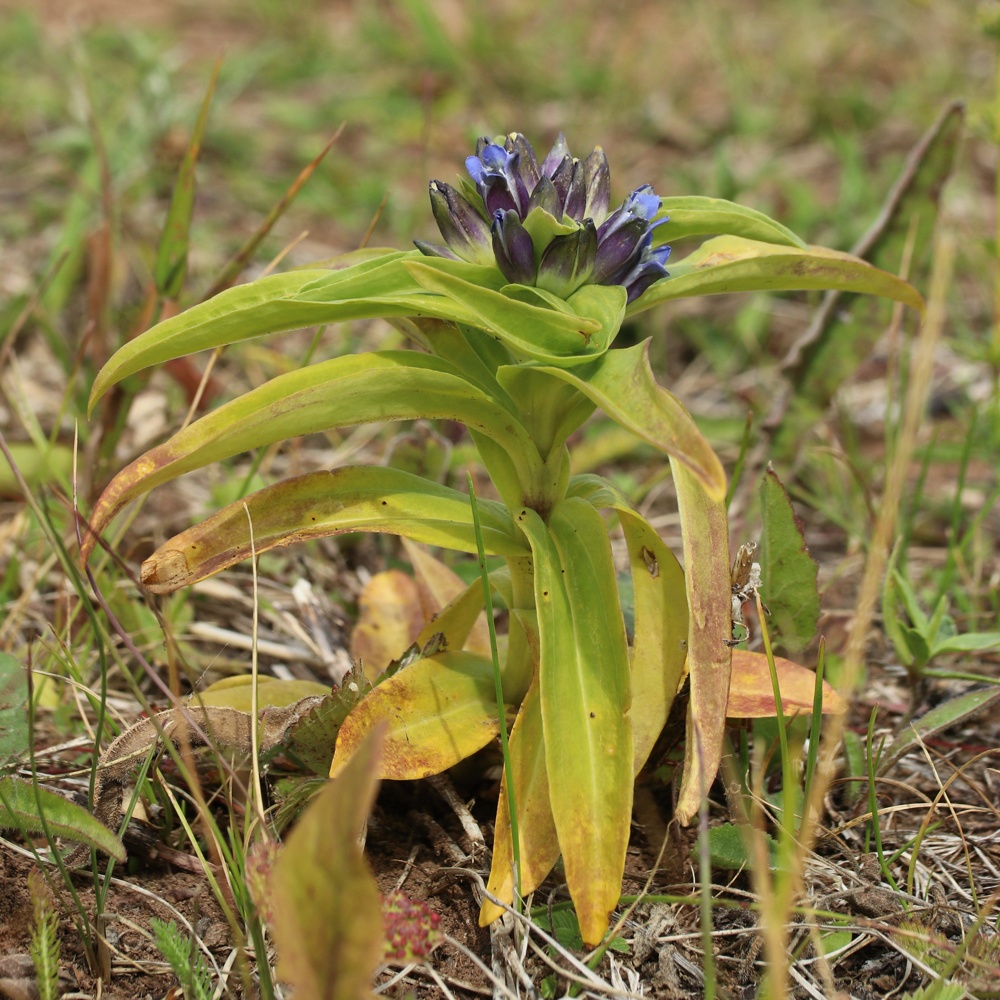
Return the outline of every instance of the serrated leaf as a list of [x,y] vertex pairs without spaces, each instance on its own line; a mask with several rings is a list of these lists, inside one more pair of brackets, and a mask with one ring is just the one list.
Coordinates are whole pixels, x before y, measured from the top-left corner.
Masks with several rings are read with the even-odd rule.
[[268,892],[272,915],[271,930],[277,951],[279,977],[293,986],[297,994],[316,1000],[356,1000],[371,996],[371,984],[382,955],[383,941],[381,905],[377,886],[365,862],[358,840],[375,798],[382,733],[374,732],[358,747],[355,756],[336,781],[330,782],[318,793],[285,842],[268,879]]
[[0,652],[0,762],[20,755],[29,749],[28,715],[26,709],[28,690],[25,669],[18,660],[8,653]]
[[768,628],[774,642],[793,652],[803,650],[815,636],[820,610],[818,587],[818,566],[809,554],[803,536],[803,528],[780,481],[769,467],[762,478],[760,489],[762,531],[760,543],[761,595],[769,611]]
[[17,829],[30,834],[42,834],[46,825],[52,835],[97,848],[122,862],[126,857],[125,849],[118,837],[84,808],[53,791],[42,787],[34,788],[31,783],[9,777],[0,777],[0,828]]

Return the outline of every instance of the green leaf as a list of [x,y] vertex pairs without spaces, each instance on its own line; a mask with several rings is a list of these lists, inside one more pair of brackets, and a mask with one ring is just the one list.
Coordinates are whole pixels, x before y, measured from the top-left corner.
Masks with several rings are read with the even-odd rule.
[[674,395],[657,383],[648,361],[649,340],[633,347],[609,352],[589,365],[571,369],[544,367],[540,369],[575,386],[616,422],[690,469],[711,497],[725,497],[726,478],[720,461],[686,409]]
[[19,756],[29,749],[28,713],[26,709],[28,694],[27,680],[25,669],[18,660],[8,653],[0,652],[0,762]]
[[931,656],[947,653],[972,652],[982,652],[1000,647],[1000,632],[976,632],[950,636],[935,643]]
[[9,777],[0,777],[0,828],[17,829],[30,834],[44,833],[43,819],[51,834],[96,848],[121,861],[125,860],[126,852],[119,838],[83,807],[44,787],[34,788],[32,783]]
[[[304,475],[270,486],[232,504],[165,543],[142,564],[141,583],[153,593],[168,593],[201,580],[251,556],[250,523],[257,555],[279,546],[346,532],[386,532],[454,550],[476,552],[468,495],[389,467],[355,466]],[[512,519],[502,504],[486,500],[479,502],[485,548],[489,554],[515,555],[527,553],[526,543],[518,537]]]
[[[257,678],[257,700],[258,710],[270,707],[287,707],[307,697],[330,694],[330,685],[308,680],[296,679],[283,680],[264,675]],[[202,706],[231,708],[243,712],[250,712],[252,707],[252,695],[254,679],[252,675],[240,675],[222,679],[210,685],[202,691],[197,693],[195,703]]]
[[[545,759],[545,744],[537,674],[522,703],[509,738],[510,772],[514,787],[519,839],[521,884],[518,888],[523,899],[541,885],[557,862],[560,852],[559,842],[553,818]],[[506,773],[502,781],[495,825],[492,864],[487,888],[490,894],[509,904],[514,902],[514,868],[512,834],[506,789],[508,777]],[[486,926],[505,914],[503,908],[485,898],[481,905],[479,925]]]
[[569,887],[585,941],[594,945],[601,940],[619,896],[629,833],[633,779],[633,737],[628,712],[630,693],[627,641],[618,601],[614,565],[604,520],[586,500],[570,497],[553,508],[547,527],[535,511],[525,508],[517,516],[531,544],[535,566],[534,584],[540,646],[539,682],[550,800]]
[[582,497],[598,508],[611,508],[618,512],[626,542],[631,574],[635,625],[630,666],[632,698],[629,714],[633,724],[634,756],[633,768],[636,776],[645,764],[666,722],[674,699],[686,674],[689,619],[683,572],[675,555],[662,541],[652,526],[634,510],[624,497],[609,483],[596,476],[574,476],[570,484],[570,494]]
[[721,236],[707,241],[681,261],[670,263],[670,276],[655,283],[630,306],[629,315],[676,298],[743,291],[841,290],[880,296],[902,302],[922,313],[924,306],[923,299],[913,287],[898,277],[881,270],[852,255],[820,247],[811,246],[803,249],[731,236]]
[[352,711],[340,728],[330,774],[333,778],[341,773],[371,731],[381,722],[387,726],[379,775],[384,779],[413,780],[442,772],[481,749],[493,740],[499,731],[492,661],[464,651],[439,653],[413,662],[378,684]]
[[[709,828],[707,832],[710,858],[712,867],[732,871],[741,870],[751,866],[753,859],[747,848],[747,837],[760,835],[751,829],[745,829],[731,823],[724,823]],[[768,834],[763,832],[771,860],[773,861],[777,847],[776,841]]]
[[91,552],[96,537],[127,502],[182,474],[229,457],[288,438],[359,423],[424,417],[457,420],[500,443],[523,482],[529,489],[542,462],[529,436],[510,412],[469,383],[445,360],[414,352],[390,351],[340,357],[279,376],[213,411],[134,461],[113,479],[96,504],[82,554]]
[[[540,290],[518,285],[508,285],[498,291],[458,278],[442,265],[450,262],[426,259],[407,263],[408,271],[424,288],[462,306],[473,315],[469,323],[492,334],[518,355],[554,364],[581,363],[606,350],[618,331],[618,325],[604,325],[601,319],[621,318],[625,295],[624,289],[614,289],[609,297],[615,300],[610,309],[606,305],[593,316],[576,313],[568,302],[544,295]],[[594,305],[594,299],[581,299],[589,306]],[[558,302],[562,308],[552,308]]]
[[[408,272],[404,264],[411,259],[429,260],[416,252],[381,251],[376,255],[349,255],[350,265],[340,270],[314,268],[263,277],[251,283],[232,288],[157,325],[122,346],[98,374],[91,393],[89,409],[116,383],[139,370],[185,355],[269,334],[338,321],[378,317],[431,316],[475,325],[476,315],[448,298],[425,291]],[[454,261],[439,261],[455,276],[471,276],[478,284],[502,286],[503,278],[495,268],[483,268]]]
[[666,218],[670,221],[655,228],[653,240],[654,244],[668,243],[685,237],[710,235],[731,235],[753,240],[805,249],[807,245],[790,230],[758,211],[726,200],[699,196],[678,196],[661,198],[661,208],[654,220]]
[[970,691],[941,703],[913,722],[883,750],[878,768],[878,774],[886,774],[898,760],[937,733],[963,722],[990,706],[996,706],[1000,701],[1000,687]]
[[297,995],[321,1000],[353,1000],[370,995],[372,981],[384,948],[379,891],[362,855],[358,840],[375,798],[382,734],[375,732],[359,746],[353,759],[336,781],[330,782],[318,793],[282,846],[267,883],[272,913],[271,930],[277,951],[279,977],[292,985]]
[[686,675],[689,620],[684,575],[676,557],[662,541],[649,523],[636,513],[618,509],[628,551],[635,604],[635,635],[631,659],[632,703],[629,711],[634,731],[634,770],[637,775],[645,764],[665,724],[675,697]]
[[803,536],[803,528],[777,475],[769,467],[762,477],[760,488],[762,531],[760,543],[761,593],[769,611],[768,630],[774,642],[793,652],[799,652],[811,642],[815,635],[820,612],[818,585],[818,567],[808,551]]

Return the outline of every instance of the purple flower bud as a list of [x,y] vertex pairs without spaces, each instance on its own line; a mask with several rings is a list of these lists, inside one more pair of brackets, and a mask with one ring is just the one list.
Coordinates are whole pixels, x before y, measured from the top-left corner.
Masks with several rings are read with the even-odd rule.
[[643,250],[637,264],[620,282],[627,290],[628,296],[626,302],[630,303],[643,294],[650,285],[669,274],[664,265],[670,254],[671,248],[664,245],[654,248],[648,245]]
[[541,174],[550,178],[553,176],[556,170],[565,159],[570,158],[569,149],[564,136],[561,131],[557,136],[550,150],[541,166]]
[[453,256],[476,264],[492,264],[492,257],[489,226],[483,216],[469,201],[450,185],[437,181],[432,181],[429,188],[432,211],[450,254],[437,252],[444,249],[431,244],[417,245],[426,254],[425,246],[432,249],[431,256]]
[[586,205],[584,211],[584,217],[593,219],[598,226],[606,217],[610,200],[610,170],[606,155],[601,147],[596,147],[584,161],[584,183],[586,194]]
[[534,285],[536,273],[533,242],[530,235],[523,227],[516,211],[512,210],[505,211],[497,211],[491,231],[493,251],[497,265],[510,283]]
[[597,249],[597,232],[592,220],[587,219],[579,229],[573,232],[553,238],[543,252],[538,269],[537,286],[565,298],[582,285],[591,280]]
[[642,245],[649,232],[649,224],[639,218],[631,218],[616,223],[609,231],[602,233],[603,227],[597,232],[598,244],[592,281],[599,284],[615,284],[625,274],[629,272]]
[[[649,184],[637,188],[609,215],[610,173],[607,158],[598,146],[583,161],[573,158],[561,132],[540,165],[530,142],[520,133],[511,133],[501,139],[479,138],[475,155],[466,159],[466,168],[476,190],[466,181],[462,192],[434,180],[431,185],[431,206],[447,246],[415,241],[423,254],[496,265],[510,283],[533,285],[565,298],[585,283],[625,286],[631,303],[654,282],[668,275],[665,266],[670,247],[652,247],[652,232],[667,219],[653,221],[662,203]],[[537,248],[523,223],[534,208],[541,208],[572,232],[542,237],[548,224],[532,227],[535,236],[549,241]]]
[[507,138],[504,145],[507,150],[518,155],[519,159],[518,164],[519,175],[528,193],[532,193],[540,179],[541,174],[535,153],[530,143],[522,133],[512,133]]

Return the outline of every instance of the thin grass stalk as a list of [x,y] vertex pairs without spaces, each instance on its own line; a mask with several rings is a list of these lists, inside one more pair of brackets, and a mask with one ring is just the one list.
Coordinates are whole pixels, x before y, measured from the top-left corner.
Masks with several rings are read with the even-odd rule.
[[[941,336],[945,322],[947,294],[951,282],[956,248],[954,236],[948,233],[939,236],[935,243],[927,311],[919,329],[914,347],[915,362],[904,401],[902,429],[888,471],[882,503],[879,509],[861,583],[844,661],[840,692],[847,702],[851,701],[860,675],[869,631],[879,600],[883,578],[905,491],[906,475],[914,451],[931,384],[935,348]],[[845,730],[847,712],[831,716],[824,729],[822,746],[814,783],[804,807],[800,837],[801,847],[795,858],[798,868],[816,838],[821,806],[834,774],[834,759]]]

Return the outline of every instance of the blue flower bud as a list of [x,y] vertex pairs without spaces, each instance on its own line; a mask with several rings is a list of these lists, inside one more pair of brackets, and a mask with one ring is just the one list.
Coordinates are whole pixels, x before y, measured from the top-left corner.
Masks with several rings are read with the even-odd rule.
[[432,211],[447,247],[417,243],[419,249],[427,254],[425,247],[430,248],[432,256],[452,257],[473,263],[487,265],[493,263],[489,226],[480,212],[463,196],[449,185],[438,181],[432,181],[429,188]]

